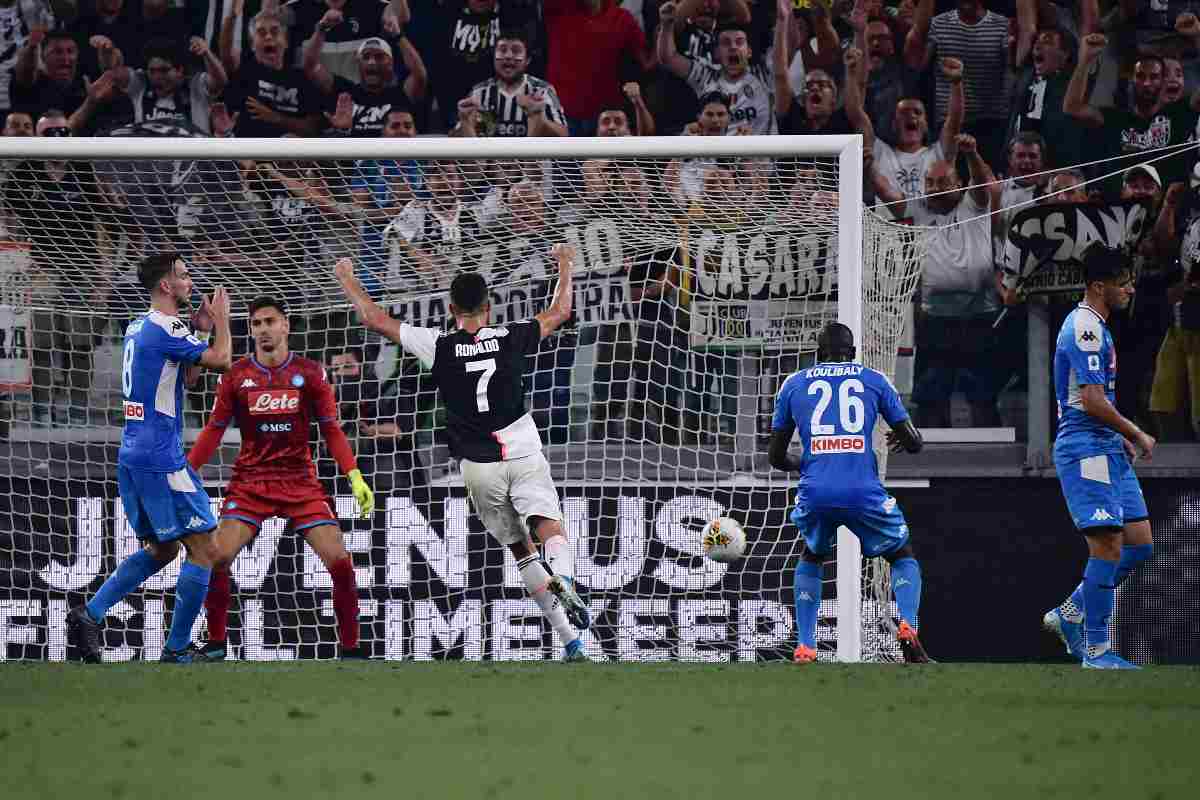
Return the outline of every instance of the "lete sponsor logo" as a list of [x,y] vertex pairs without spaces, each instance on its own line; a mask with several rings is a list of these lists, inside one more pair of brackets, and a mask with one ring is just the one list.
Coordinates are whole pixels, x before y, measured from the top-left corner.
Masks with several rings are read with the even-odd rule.
[[812,438],[810,451],[814,454],[825,453],[864,453],[866,448],[864,436],[820,436]]
[[253,391],[249,392],[247,400],[250,414],[258,415],[277,415],[294,413],[298,410],[300,402],[300,392],[295,389],[265,389],[267,390]]

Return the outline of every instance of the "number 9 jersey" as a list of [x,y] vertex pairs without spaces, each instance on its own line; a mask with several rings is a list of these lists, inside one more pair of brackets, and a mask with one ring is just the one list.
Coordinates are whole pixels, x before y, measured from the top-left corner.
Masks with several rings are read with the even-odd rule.
[[807,508],[878,509],[888,498],[879,477],[877,460],[872,445],[872,434],[879,415],[894,427],[909,418],[895,388],[882,373],[852,362],[820,363],[792,374],[784,383],[777,396],[772,428],[777,429],[794,426],[799,432],[803,448],[797,505]]

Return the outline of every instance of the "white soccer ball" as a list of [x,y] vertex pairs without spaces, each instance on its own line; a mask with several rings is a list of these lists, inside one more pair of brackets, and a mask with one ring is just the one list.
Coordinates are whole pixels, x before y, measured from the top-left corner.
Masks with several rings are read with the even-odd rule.
[[702,533],[702,545],[704,553],[713,560],[720,563],[730,563],[743,556],[746,548],[746,534],[741,524],[735,519],[728,517],[720,517],[709,522],[705,527]]

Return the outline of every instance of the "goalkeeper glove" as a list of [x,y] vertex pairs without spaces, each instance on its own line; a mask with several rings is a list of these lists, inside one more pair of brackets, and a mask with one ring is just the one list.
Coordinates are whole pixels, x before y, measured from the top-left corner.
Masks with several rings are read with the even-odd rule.
[[350,471],[347,476],[350,482],[352,492],[358,505],[360,513],[363,519],[369,519],[374,509],[374,498],[372,490],[365,481],[360,470],[356,468]]

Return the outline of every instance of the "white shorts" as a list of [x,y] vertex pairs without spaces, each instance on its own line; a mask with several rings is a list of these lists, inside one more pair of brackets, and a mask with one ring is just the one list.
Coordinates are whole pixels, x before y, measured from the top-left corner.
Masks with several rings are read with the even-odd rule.
[[503,546],[525,541],[528,535],[528,522],[531,517],[538,516],[562,522],[562,514],[548,463],[541,451],[525,457],[507,461],[484,463],[461,460],[461,470],[469,496],[477,514],[491,535]]

